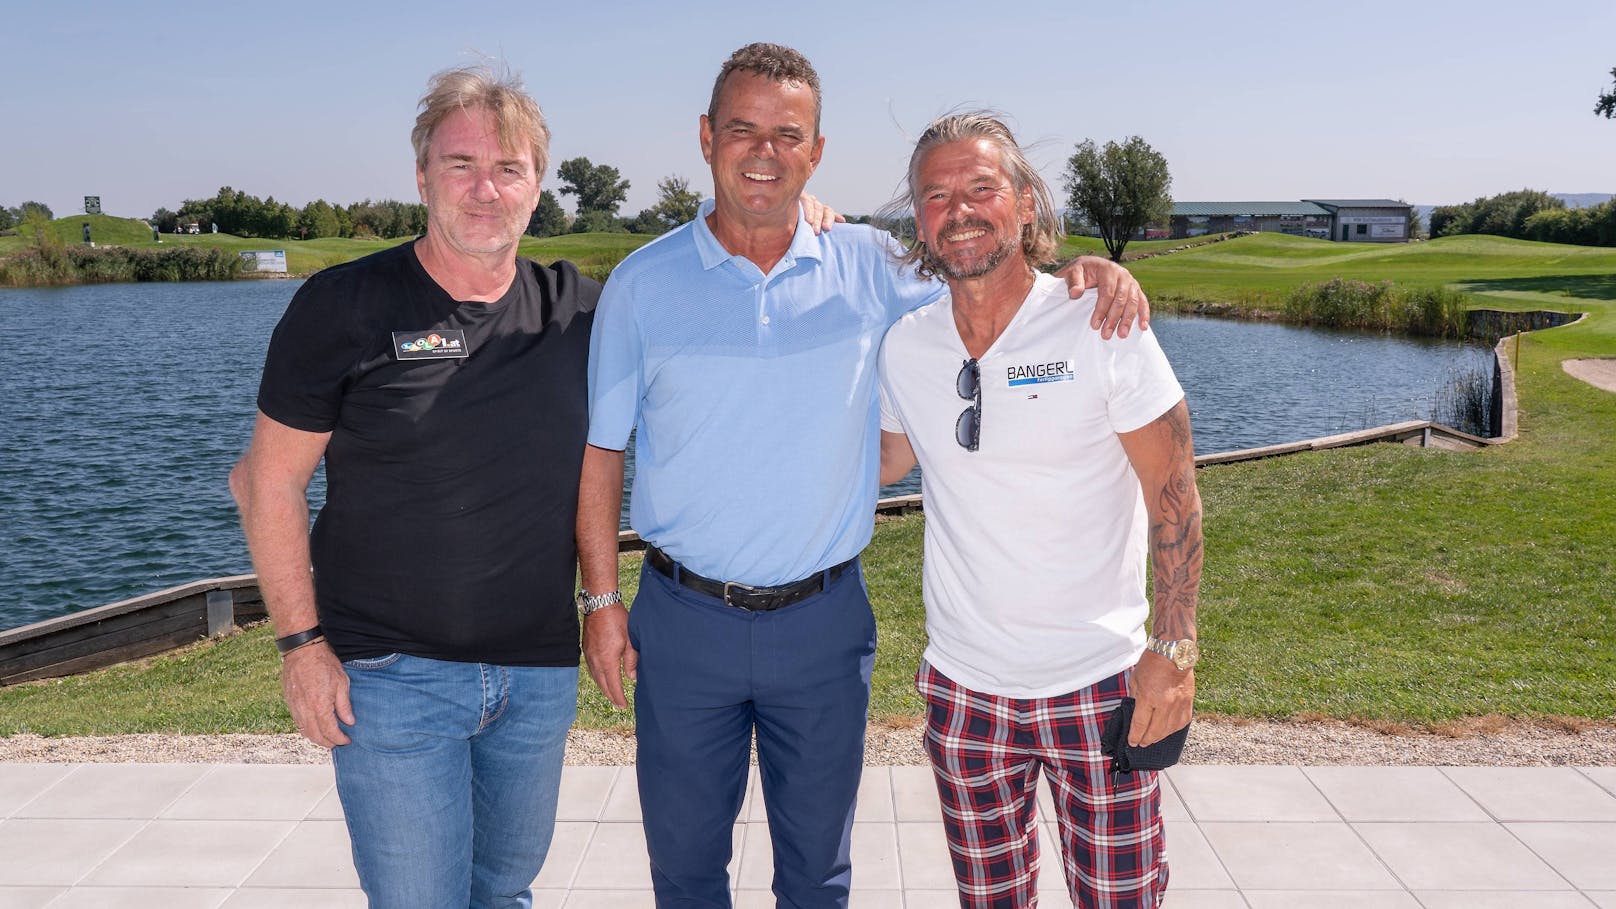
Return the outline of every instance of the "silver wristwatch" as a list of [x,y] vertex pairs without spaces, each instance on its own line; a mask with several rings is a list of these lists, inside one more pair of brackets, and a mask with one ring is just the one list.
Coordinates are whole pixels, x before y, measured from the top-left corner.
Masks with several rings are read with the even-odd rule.
[[580,616],[587,617],[600,609],[623,602],[620,590],[614,590],[608,593],[590,596],[584,590],[579,590],[576,596],[577,606]]
[[1163,641],[1152,636],[1147,638],[1146,649],[1168,659],[1181,671],[1193,668],[1199,660],[1200,652],[1196,641],[1192,639],[1185,639],[1170,641]]

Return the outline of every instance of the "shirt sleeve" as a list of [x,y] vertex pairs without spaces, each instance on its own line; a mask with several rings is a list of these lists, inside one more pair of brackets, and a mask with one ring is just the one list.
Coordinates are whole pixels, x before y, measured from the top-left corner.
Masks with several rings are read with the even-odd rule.
[[911,266],[899,264],[899,257],[904,251],[902,244],[888,233],[881,232],[880,254],[885,258],[885,267],[882,271],[887,282],[883,295],[889,326],[907,313],[938,300],[947,293],[946,283],[934,278],[920,278]]
[[[1116,337],[1095,341],[1101,350],[1109,353],[1109,392],[1107,400],[1108,416],[1113,430],[1119,434],[1139,429],[1163,415],[1184,397],[1184,392],[1152,331],[1134,331],[1126,338]],[[1098,331],[1093,331],[1094,338],[1099,338]]]
[[888,360],[889,346],[884,342],[878,356],[879,395],[880,409],[880,427],[883,432],[906,434],[889,381],[889,364]]
[[608,279],[596,309],[591,339],[588,374],[590,411],[589,444],[612,450],[624,450],[637,421],[644,390],[644,350],[638,326],[635,321],[629,280],[620,276],[620,270]]
[[355,302],[323,281],[309,280],[297,291],[271,336],[257,398],[258,409],[278,423],[306,432],[330,432],[336,427],[344,398],[360,357],[350,329]]

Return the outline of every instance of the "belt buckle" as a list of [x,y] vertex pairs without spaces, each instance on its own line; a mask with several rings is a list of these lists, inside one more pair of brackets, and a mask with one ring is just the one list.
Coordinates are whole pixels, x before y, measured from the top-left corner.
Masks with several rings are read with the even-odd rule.
[[752,611],[750,607],[739,605],[731,601],[731,594],[732,588],[737,588],[746,593],[755,593],[757,588],[737,582],[725,582],[723,586],[723,600],[726,606],[744,609],[748,611]]

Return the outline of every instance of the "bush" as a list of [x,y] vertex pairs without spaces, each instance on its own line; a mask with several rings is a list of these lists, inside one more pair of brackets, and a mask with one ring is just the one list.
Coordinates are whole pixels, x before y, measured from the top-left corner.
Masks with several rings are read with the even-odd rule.
[[1295,323],[1330,327],[1395,331],[1440,337],[1462,337],[1465,330],[1466,300],[1462,294],[1442,288],[1401,289],[1388,281],[1375,283],[1337,278],[1328,282],[1300,286],[1285,299],[1283,310],[1286,319]]
[[26,250],[0,261],[0,283],[12,286],[38,286],[87,283],[229,280],[236,276],[240,267],[240,258],[226,249],[194,247],[152,250],[123,247],[85,247],[51,248],[44,247]]

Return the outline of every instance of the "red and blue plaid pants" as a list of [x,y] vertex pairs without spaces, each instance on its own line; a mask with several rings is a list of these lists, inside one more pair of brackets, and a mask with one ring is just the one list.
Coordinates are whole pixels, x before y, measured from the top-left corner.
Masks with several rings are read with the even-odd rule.
[[969,691],[922,661],[916,687],[928,704],[926,744],[936,779],[962,908],[1016,909],[1036,906],[1039,854],[1036,821],[1036,785],[1040,768],[1051,784],[1063,853],[1065,878],[1073,905],[1079,909],[1160,906],[1168,880],[1157,773],[1143,770],[1113,776],[1099,746],[1106,718],[1126,692],[1126,678],[1121,674],[1074,693],[1039,699],[1008,698]]

